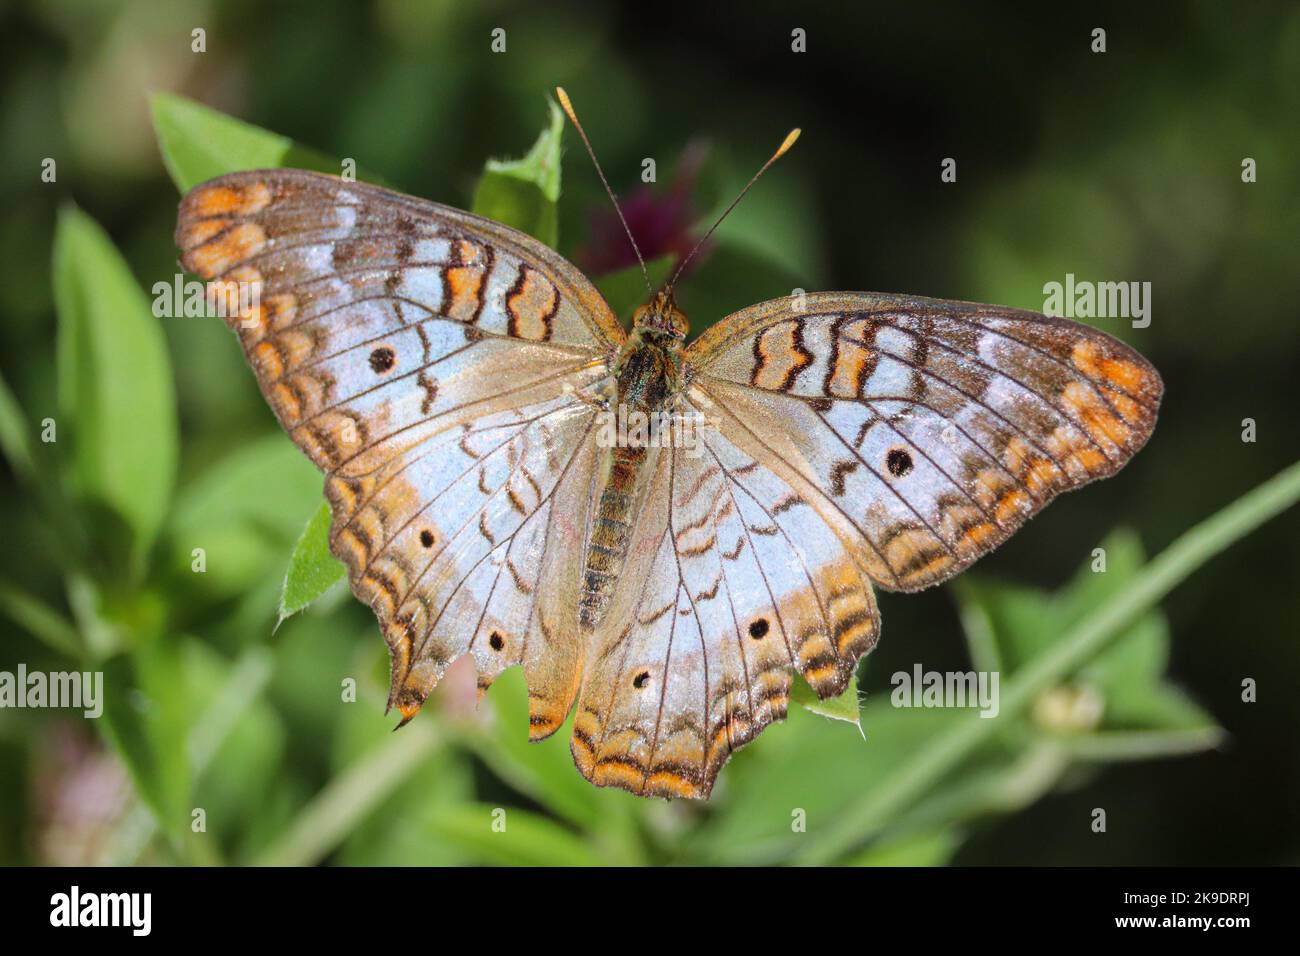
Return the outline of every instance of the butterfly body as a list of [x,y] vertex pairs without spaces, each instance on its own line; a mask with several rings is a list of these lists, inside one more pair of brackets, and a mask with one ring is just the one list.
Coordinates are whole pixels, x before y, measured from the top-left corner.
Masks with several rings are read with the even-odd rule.
[[[686,346],[686,320],[665,295],[654,296],[625,331],[593,285],[571,264],[534,239],[491,220],[363,184],[292,169],[229,175],[194,188],[182,201],[177,229],[183,264],[219,290],[237,282],[256,287],[255,305],[228,319],[282,427],[326,475],[331,551],[347,566],[354,593],[375,611],[392,659],[390,705],[411,720],[454,659],[471,656],[483,692],[507,666],[522,666],[528,685],[531,739],[548,737],[573,713],[571,747],[578,769],[593,782],[647,795],[705,797],[729,754],[785,715],[794,672],[823,697],[842,692],[881,631],[873,587],[908,591],[939,584],[996,547],[1058,494],[1119,470],[1151,436],[1163,388],[1156,370],[1130,347],[1086,325],[1003,307],[874,293],[812,293],[761,303],[726,317]],[[645,415],[649,430],[629,438],[602,434],[609,417]],[[666,422],[700,422],[685,442]]]
[[[657,296],[635,312],[632,332],[612,363],[613,394],[604,408],[615,419],[601,444],[604,450],[603,483],[587,550],[583,593],[580,604],[580,624],[592,630],[599,622],[619,576],[654,465],[654,452],[666,436],[660,432],[675,413],[681,390],[683,369],[682,344],[688,325],[685,317],[666,296]],[[630,419],[636,427],[629,431],[626,426]]]

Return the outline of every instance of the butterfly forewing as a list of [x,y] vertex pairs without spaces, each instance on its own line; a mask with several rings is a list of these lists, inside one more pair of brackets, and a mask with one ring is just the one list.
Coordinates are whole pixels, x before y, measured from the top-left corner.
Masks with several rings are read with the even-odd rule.
[[710,418],[722,433],[764,459],[795,485],[810,486],[809,500],[819,511],[846,515],[867,547],[864,567],[878,585],[910,591],[947,579],[999,544],[1057,494],[1116,471],[1144,444],[1153,429],[1162,388],[1159,376],[1146,360],[1118,340],[1078,323],[1015,310],[923,298],[864,294],[819,294],[764,303],[728,317],[691,347],[686,358],[697,374],[692,385],[715,409]]
[[581,552],[598,461],[589,439],[594,403],[587,392],[607,374],[606,363],[625,336],[605,302],[581,273],[538,241],[495,222],[367,185],[293,170],[238,173],[198,186],[182,200],[176,236],[184,266],[209,281],[214,297],[252,288],[245,308],[229,316],[269,403],[292,438],[328,476],[325,489],[332,508],[331,550],[348,565],[353,591],[375,609],[393,657],[391,702],[408,717],[418,709],[451,659],[473,653],[484,689],[506,665],[523,662],[528,675],[534,737],[553,732],[571,706],[580,676],[582,649],[569,609],[575,604],[578,571],[571,555]]

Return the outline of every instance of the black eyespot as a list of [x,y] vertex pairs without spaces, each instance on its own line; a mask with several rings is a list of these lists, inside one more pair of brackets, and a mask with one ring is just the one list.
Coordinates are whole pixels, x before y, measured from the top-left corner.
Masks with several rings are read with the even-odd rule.
[[396,361],[395,352],[390,348],[386,346],[374,349],[369,357],[369,365],[375,373],[381,374],[392,369]]
[[901,448],[893,448],[887,453],[886,464],[889,471],[893,476],[902,478],[913,469],[913,461],[910,453]]
[[432,547],[435,541],[435,536],[430,530],[425,529],[420,532],[420,541],[423,547],[428,548]]
[[505,643],[504,639],[500,633],[494,630],[490,635],[489,642],[493,650],[498,651],[502,650]]
[[633,679],[633,686],[638,689],[642,689],[648,684],[650,677],[649,671],[642,671]]
[[751,637],[756,640],[763,638],[769,632],[769,622],[764,618],[759,618],[750,623],[748,631]]

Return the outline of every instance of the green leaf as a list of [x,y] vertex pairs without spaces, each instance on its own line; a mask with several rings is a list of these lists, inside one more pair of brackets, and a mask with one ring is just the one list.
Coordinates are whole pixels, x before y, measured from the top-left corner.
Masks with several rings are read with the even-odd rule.
[[1145,694],[1118,698],[1108,703],[1106,729],[1121,732],[1202,732],[1221,737],[1223,732],[1211,716],[1180,689],[1167,682],[1147,689]]
[[16,398],[5,381],[0,376],[0,449],[17,476],[27,481],[35,475],[35,467],[29,423]]
[[185,641],[182,650],[195,720],[186,741],[194,779],[193,803],[206,811],[208,835],[187,833],[187,846],[196,853],[201,842],[229,841],[234,834],[246,835],[263,808],[266,795],[283,776],[287,734],[276,710],[262,697],[272,677],[273,657],[265,647],[256,645],[246,648],[235,661],[227,661],[206,644],[192,639]]
[[1140,572],[1147,559],[1144,549],[1136,532],[1129,528],[1120,527],[1113,530],[1104,538],[1099,547],[1105,557],[1104,571],[1094,570],[1094,559],[1091,555],[1080,567],[1066,587],[1059,591],[1055,599],[1056,608],[1065,623],[1073,624],[1086,615],[1091,608],[1108,599]]
[[344,576],[346,569],[329,551],[328,542],[331,517],[329,505],[323,501],[305,527],[292,552],[282,588],[277,625],[315,601]]
[[[193,708],[202,715],[196,722],[187,740],[187,749],[195,774],[200,776],[211,765],[234,735],[242,733],[248,744],[275,750],[282,741],[283,733],[276,714],[259,699],[272,675],[273,660],[269,650],[255,645],[246,649],[236,662],[227,662],[205,643],[191,639],[182,644]],[[254,717],[255,734],[242,725],[251,713]],[[235,788],[246,787],[247,780],[240,782]],[[240,764],[246,771],[249,760]]]
[[[1096,570],[1091,555],[1067,586],[1052,596],[1038,590],[966,576],[953,584],[962,605],[962,616],[973,660],[982,669],[1017,671],[1045,651],[1092,609],[1105,604],[1139,573],[1146,559],[1136,534],[1127,529],[1117,529],[1101,543],[1106,556],[1105,571]],[[1159,685],[1167,664],[1169,638],[1166,620],[1157,608],[1134,620],[1111,644],[1072,676],[1074,684],[1100,694],[1108,725],[1112,722],[1111,714],[1131,702],[1148,700]],[[989,661],[997,661],[1000,666],[988,667]]]
[[62,615],[39,600],[8,584],[0,584],[0,612],[29,633],[53,649],[74,658],[80,657],[83,649],[81,638],[74,625]]
[[[270,679],[272,663],[269,652],[259,645],[246,649],[234,663],[225,661],[211,647],[189,636],[179,641],[179,663],[184,676],[188,712],[198,715],[187,733],[186,746],[194,786],[192,802],[205,810],[209,835],[182,829],[183,848],[189,851],[189,862],[212,862],[216,852],[216,836],[237,833],[247,826],[246,818],[264,806],[266,792],[283,772],[284,730],[275,711],[260,698]],[[114,866],[135,864],[155,834],[158,821],[152,816],[136,825],[122,827]]]
[[[338,865],[438,866],[461,865],[469,862],[459,849],[434,835],[428,823],[452,805],[474,800],[479,769],[469,754],[446,746],[438,751],[435,759],[423,761],[352,827],[348,836],[331,860]],[[362,675],[357,703],[340,706],[337,693],[329,695],[333,702],[326,705],[334,711],[329,722],[316,725],[335,728],[321,735],[330,742],[329,765],[339,773],[411,730],[409,726],[394,734],[392,719],[382,710],[387,674],[378,677],[384,684],[372,684]],[[372,626],[364,636],[367,660],[376,655],[381,645]],[[421,714],[420,720],[448,726],[445,712]],[[308,626],[308,621],[301,621],[286,638],[294,641]],[[351,646],[348,661],[357,662],[357,636],[349,635]],[[331,674],[331,684],[337,685],[338,677]],[[319,638],[309,641],[313,647],[320,644]],[[324,619],[315,617],[313,625]]]
[[1211,724],[1199,728],[1158,731],[1106,731],[1080,736],[1064,744],[1075,759],[1100,762],[1135,761],[1195,753],[1217,747],[1227,736],[1218,726]]
[[[388,687],[388,673],[382,669],[389,656],[374,618],[358,605],[352,619],[365,621],[361,628],[350,625],[347,618],[333,615],[300,615],[279,632],[273,646],[276,657],[274,695],[278,706],[294,723],[298,738],[296,759],[323,765],[339,750],[340,726],[346,721],[359,719],[353,713],[364,710],[376,718],[376,737],[392,738],[392,721],[383,717]],[[341,707],[341,681],[348,677],[358,679],[359,703]],[[372,703],[364,703],[368,693]]]
[[520,160],[488,160],[475,192],[473,207],[475,213],[524,231],[555,249],[558,241],[558,219],[556,206],[560,193],[561,171],[561,146],[564,118],[558,106],[551,101],[549,123],[527,154]]
[[71,484],[83,500],[107,507],[120,516],[134,533],[135,554],[141,554],[155,538],[169,507],[176,468],[178,439],[172,372],[162,329],[126,264],[100,226],[74,207],[61,211],[55,234],[53,257],[54,294],[58,316],[57,351],[59,405],[64,425],[71,437]]
[[845,865],[859,867],[933,867],[946,865],[962,843],[962,835],[954,829],[940,829],[929,832],[912,834],[893,840],[874,845],[865,851],[845,861]]
[[331,861],[336,866],[411,866],[426,867],[460,866],[471,862],[461,848],[437,835],[430,822],[445,810],[453,809],[474,798],[476,766],[469,756],[453,751],[443,751],[437,761],[421,768],[355,827]]
[[1032,738],[1013,748],[985,748],[961,766],[942,783],[923,796],[887,824],[890,830],[902,833],[921,832],[937,827],[951,827],[993,815],[1008,816],[1020,812],[1046,795],[1060,783],[1070,766],[1070,752],[1057,737]]
[[[1168,625],[1162,611],[1154,609],[1135,621],[1122,636],[1079,671],[1077,682],[1097,687],[1105,698],[1107,725],[1113,725],[1124,710],[1131,707],[1141,709],[1157,694],[1168,663],[1169,645]],[[1089,610],[1107,602],[1140,572],[1147,559],[1139,538],[1132,529],[1120,528],[1110,533],[1100,545],[1106,556],[1105,571],[1093,571],[1093,560],[1086,561],[1068,587],[1056,597],[1055,606],[1061,632],[1085,617]]]
[[117,654],[101,665],[104,676],[102,729],[127,768],[136,790],[153,813],[160,829],[178,843],[189,824],[188,796],[191,781],[187,741],[190,715],[189,697],[177,643],[155,633],[141,640],[130,653]]
[[[1050,595],[1029,587],[993,581],[969,574],[954,581],[953,587],[961,603],[963,624],[967,627],[967,638],[973,660],[997,658],[1001,664],[1000,670],[1015,671],[1056,639],[1060,632],[1054,613]],[[984,643],[991,638],[993,645],[991,649]]]
[[[164,163],[173,181],[183,194],[204,181],[224,174],[246,170],[289,167],[312,170],[338,175],[342,168],[340,162],[324,154],[297,144],[289,138],[247,123],[183,97],[168,93],[157,93],[151,99],[153,123]],[[374,181],[375,177],[358,172],[358,177]]]
[[[766,728],[759,745],[739,750],[719,779],[707,825],[688,839],[686,847],[701,863],[729,865],[770,864],[784,860],[895,774],[907,767],[924,743],[959,719],[960,711],[939,708],[909,709],[894,707],[886,694],[877,694],[861,710],[861,725],[867,733],[865,742],[852,730],[812,714],[802,707],[790,707],[787,722]],[[807,832],[793,828],[795,810],[799,810]]]
[[190,576],[195,548],[204,549],[206,572],[193,575],[194,586],[222,595],[239,594],[278,572],[286,550],[303,532],[297,516],[320,500],[321,478],[314,466],[283,435],[270,435],[252,443],[207,469],[199,478],[186,486],[179,497],[169,528],[169,562],[172,572]]
[[358,760],[330,780],[297,814],[292,825],[254,858],[254,865],[277,866],[298,866],[316,864],[337,845],[395,790],[431,758],[443,741],[432,721],[416,721],[388,739],[382,746]]
[[602,864],[601,858],[592,852],[578,835],[544,816],[523,809],[494,807],[490,804],[469,803],[447,807],[435,815],[430,825],[434,833],[442,839],[471,853],[481,861],[505,865],[548,866],[593,866]]
[[642,854],[634,831],[636,811],[640,808],[639,798],[620,790],[593,787],[575,771],[569,745],[572,717],[548,739],[532,743],[528,736],[529,717],[526,681],[521,667],[512,667],[503,672],[494,683],[484,703],[494,711],[489,732],[466,734],[464,742],[500,777],[515,789],[546,807],[551,813],[587,830],[591,839],[602,846],[608,859],[636,863]]
[[852,676],[844,692],[835,697],[819,698],[815,692],[800,675],[795,674],[790,698],[812,713],[834,720],[844,721],[860,727],[860,705],[856,675]]

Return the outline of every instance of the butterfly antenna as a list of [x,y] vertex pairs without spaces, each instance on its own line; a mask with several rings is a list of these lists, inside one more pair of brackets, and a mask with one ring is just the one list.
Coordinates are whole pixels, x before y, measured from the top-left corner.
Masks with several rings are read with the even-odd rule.
[[653,296],[653,292],[644,260],[626,219],[598,161],[588,138],[564,89],[556,86],[556,94],[564,111],[577,130],[592,161],[598,175],[614,207],[639,263],[649,294]]
[[698,241],[690,252],[679,264],[666,287],[667,294],[671,295],[671,291],[686,266],[719,226],[736,207],[748,192],[772,164],[780,158],[795,144],[801,133],[801,128],[794,128],[789,132],[780,146],[755,174],[702,238]]

